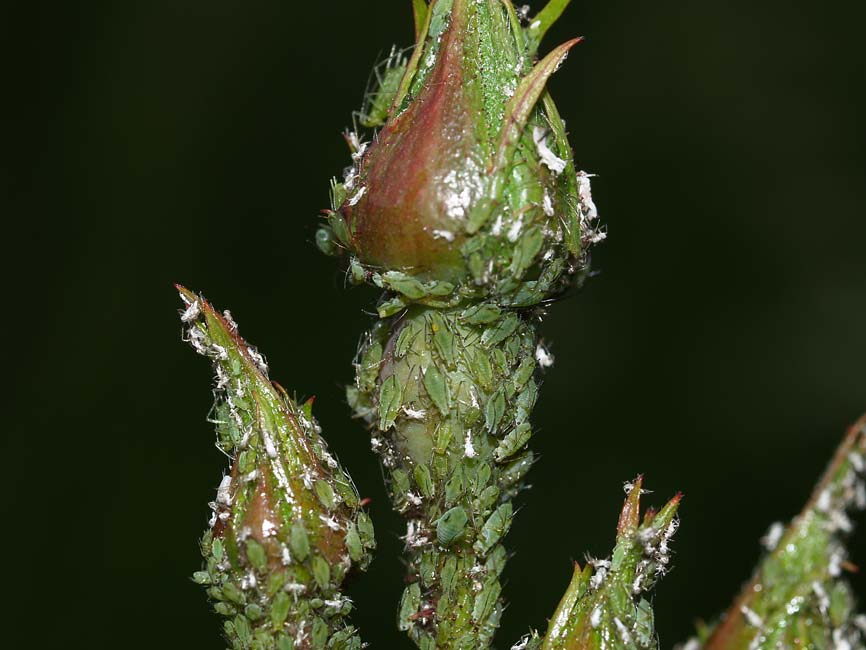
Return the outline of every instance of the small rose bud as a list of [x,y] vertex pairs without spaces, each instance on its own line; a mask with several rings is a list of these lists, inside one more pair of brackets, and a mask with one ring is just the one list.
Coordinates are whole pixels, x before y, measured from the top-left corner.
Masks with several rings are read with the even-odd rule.
[[[211,359],[215,368],[217,401],[211,418],[217,425],[218,447],[232,459],[230,473],[222,478],[213,504],[210,525],[201,544],[206,567],[193,578],[206,586],[217,612],[227,617],[225,632],[233,647],[308,647],[304,639],[354,633],[342,622],[352,605],[340,592],[341,583],[352,565],[367,566],[374,543],[372,527],[350,479],[329,452],[311,412],[311,402],[299,407],[283,389],[269,380],[265,359],[241,337],[229,313],[219,314],[206,300],[178,286],[184,305],[181,318],[186,327],[186,338],[199,353]],[[311,603],[322,603],[310,611]]]
[[[562,289],[570,274],[582,267],[588,245],[601,237],[593,223],[596,217],[587,175],[577,171],[562,121],[545,89],[546,82],[579,39],[569,41],[532,66],[539,38],[561,11],[544,11],[528,27],[523,27],[510,1],[433,0],[426,8],[415,2],[419,38],[411,60],[388,69],[402,71],[402,79],[387,92],[385,86],[375,95],[378,114],[384,95],[391,99],[384,124],[369,145],[350,133],[354,164],[341,184],[335,184],[333,210],[329,212],[329,224],[318,237],[322,250],[331,251],[339,241],[365,271],[357,276],[402,293],[410,301],[446,294],[437,283],[496,296],[501,302],[521,306],[534,304]],[[406,294],[404,274],[425,285]],[[390,285],[388,273],[400,272],[400,286]]]

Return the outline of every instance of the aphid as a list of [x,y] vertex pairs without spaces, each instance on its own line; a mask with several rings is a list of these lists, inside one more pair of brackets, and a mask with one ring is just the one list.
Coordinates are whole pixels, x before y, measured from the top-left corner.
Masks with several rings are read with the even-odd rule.
[[497,461],[501,462],[511,457],[527,444],[532,434],[530,424],[524,423],[516,428],[503,439],[494,451],[494,455]]
[[379,429],[383,431],[390,429],[394,424],[397,415],[400,409],[403,396],[403,388],[397,376],[392,374],[382,384],[379,396],[378,415],[379,413]]
[[478,538],[473,547],[476,551],[483,554],[489,551],[507,532],[511,525],[512,519],[512,506],[510,501],[501,505],[494,511],[483,525]]
[[448,415],[451,400],[448,394],[448,385],[441,371],[432,363],[424,374],[424,386],[430,399],[442,415]]
[[468,521],[468,516],[465,510],[462,506],[456,506],[445,513],[437,520],[436,525],[437,540],[440,546],[447,547],[463,535]]

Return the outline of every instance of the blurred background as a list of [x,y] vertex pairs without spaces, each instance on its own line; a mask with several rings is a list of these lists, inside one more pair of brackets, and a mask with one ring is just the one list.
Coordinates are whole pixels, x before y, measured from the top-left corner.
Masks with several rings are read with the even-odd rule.
[[[7,569],[3,588],[20,606],[3,628],[40,648],[57,641],[90,647],[220,648],[219,624],[190,575],[200,564],[197,546],[224,463],[205,418],[212,401],[208,365],[181,342],[174,281],[203,292],[220,308],[231,308],[244,335],[267,354],[274,378],[302,396],[313,395],[327,438],[372,504],[381,549],[369,574],[351,583],[357,622],[374,648],[410,647],[393,623],[402,583],[400,520],[391,513],[366,433],[350,416],[343,394],[360,334],[370,324],[375,291],[345,286],[343,274],[313,243],[318,211],[328,204],[328,180],[350,162],[341,133],[360,104],[370,69],[392,46],[412,43],[410,2],[155,1],[32,3],[2,9],[6,100],[2,194],[5,229],[7,355],[12,387],[4,390],[4,496],[0,502]],[[594,255],[595,277],[584,290],[553,306],[542,332],[557,361],[545,377],[533,444],[541,456],[508,542],[515,555],[506,572],[508,602],[498,646],[507,647],[530,626],[544,628],[570,577],[571,561],[610,552],[624,481],[645,472],[650,504],[686,492],[673,567],[654,599],[663,648],[686,639],[698,618],[710,618],[727,606],[761,554],[758,540],[772,521],[795,515],[849,424],[866,409],[866,63],[861,43],[866,3],[787,1],[577,1],[550,35],[547,47],[578,33],[586,37],[551,83],[582,169],[598,174],[593,190],[610,238]],[[851,548],[854,562],[866,565],[864,517]],[[851,579],[866,600],[863,573]]]

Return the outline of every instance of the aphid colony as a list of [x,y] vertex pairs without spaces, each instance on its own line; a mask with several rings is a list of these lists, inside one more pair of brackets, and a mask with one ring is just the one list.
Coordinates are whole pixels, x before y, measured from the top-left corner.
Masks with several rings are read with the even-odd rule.
[[220,315],[202,298],[179,287],[185,308],[181,318],[186,327],[186,338],[196,351],[213,361],[216,375],[216,402],[211,420],[217,427],[218,446],[232,461],[230,473],[223,477],[212,505],[213,515],[200,545],[206,566],[194,576],[196,582],[207,586],[216,611],[225,617],[225,634],[232,647],[252,650],[332,647],[342,650],[358,650],[361,641],[345,620],[353,605],[340,591],[341,582],[352,565],[367,566],[374,543],[372,523],[363,511],[355,488],[328,450],[311,413],[311,402],[299,407],[278,385],[270,383],[264,358],[241,338],[230,315]]

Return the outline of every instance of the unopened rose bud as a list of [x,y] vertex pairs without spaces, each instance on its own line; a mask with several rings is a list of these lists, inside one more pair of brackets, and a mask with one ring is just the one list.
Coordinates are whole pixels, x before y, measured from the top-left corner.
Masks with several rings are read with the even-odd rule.
[[[474,2],[470,0],[434,0],[423,11],[418,8],[419,38],[412,58],[389,70],[403,71],[399,83],[390,88],[386,122],[369,145],[350,135],[354,164],[342,183],[335,185],[335,199],[328,226],[318,236],[323,250],[333,250],[338,242],[351,253],[368,278],[405,295],[402,275],[394,287],[387,273],[405,274],[422,285],[406,295],[410,301],[449,293],[436,283],[479,292],[505,303],[534,304],[560,289],[568,276],[581,266],[588,244],[598,238],[588,176],[576,170],[562,121],[545,89],[546,82],[579,38],[560,46],[538,63],[533,62],[540,28],[523,27],[510,2]],[[384,87],[375,97],[381,109]],[[557,16],[550,13],[542,18],[550,23]]]
[[334,647],[350,648],[357,638],[344,621],[352,603],[339,592],[342,581],[352,565],[367,566],[374,543],[372,524],[360,507],[360,501],[351,480],[329,452],[311,412],[311,402],[299,407],[279,386],[270,382],[263,357],[241,338],[229,313],[220,314],[203,298],[178,287],[185,306],[182,315],[188,341],[201,354],[211,359],[215,370],[217,402],[212,416],[218,431],[218,447],[232,459],[231,469],[218,486],[210,524],[201,544],[206,566],[194,578],[207,587],[216,611],[226,617],[225,633],[234,648],[292,648],[323,647],[322,640],[336,639]]

